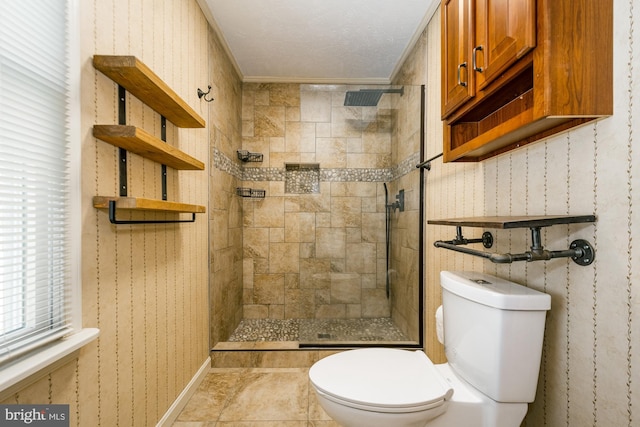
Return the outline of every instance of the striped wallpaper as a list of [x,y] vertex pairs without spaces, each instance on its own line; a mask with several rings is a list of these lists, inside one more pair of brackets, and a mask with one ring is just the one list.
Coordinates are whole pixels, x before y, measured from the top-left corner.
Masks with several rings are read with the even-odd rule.
[[[93,195],[118,195],[118,157],[116,148],[92,137],[91,129],[94,124],[117,124],[117,85],[92,67],[91,60],[94,54],[136,55],[208,121],[208,104],[199,102],[195,89],[208,85],[209,27],[196,1],[91,0],[79,2],[81,19],[82,208],[82,281],[84,326],[100,328],[100,338],[83,349],[73,360],[7,399],[2,403],[51,403],[70,404],[70,426],[151,426],[157,423],[209,356],[208,269],[208,214],[200,214],[193,224],[167,225],[111,225],[106,211],[92,208]],[[168,169],[168,199],[186,203],[208,205],[208,172],[178,171]],[[128,195],[161,199],[160,165],[132,154],[128,155]],[[208,129],[178,129],[168,122],[167,141],[208,165]],[[160,136],[160,116],[133,97],[127,94],[127,124],[136,125],[155,135]]]

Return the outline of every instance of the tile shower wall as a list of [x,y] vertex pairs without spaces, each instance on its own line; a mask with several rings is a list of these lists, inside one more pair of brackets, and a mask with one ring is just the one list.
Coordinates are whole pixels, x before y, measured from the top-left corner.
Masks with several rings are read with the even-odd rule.
[[[244,318],[336,318],[389,317],[390,308],[385,289],[385,219],[383,183],[393,180],[391,100],[383,98],[378,109],[342,106],[347,86],[282,84],[249,84],[243,87],[242,130],[243,149],[264,154],[263,163],[244,165],[245,186],[266,190],[266,198],[261,200],[246,199],[243,203],[244,239]],[[285,166],[289,164],[320,164],[318,192],[302,193],[285,193]]]
[[236,188],[241,185],[241,169],[237,162],[232,160],[241,146],[241,129],[242,83],[229,60],[220,60],[226,57],[224,49],[218,38],[210,30],[209,39],[210,53],[209,64],[214,102],[210,103],[210,120],[209,147],[210,161],[209,178],[210,264],[209,287],[211,308],[210,313],[210,327],[211,347],[228,338],[242,318],[243,273],[242,268],[242,201],[235,195]]
[[[476,164],[443,164],[437,160],[426,177],[427,219],[487,215],[593,214],[599,218],[595,224],[551,227],[543,231],[543,244],[549,249],[564,249],[576,238],[588,239],[596,247],[596,258],[591,266],[581,267],[567,259],[497,266],[482,259],[431,247],[430,243],[438,239],[451,239],[455,234],[454,228],[427,225],[426,276],[426,349],[432,359],[444,360],[442,349],[435,338],[433,312],[441,302],[438,271],[459,269],[485,271],[549,293],[553,300],[547,318],[544,348],[536,400],[531,404],[523,426],[635,426],[639,424],[640,384],[638,377],[640,354],[636,349],[640,330],[638,248],[634,243],[640,235],[638,212],[640,180],[636,171],[640,162],[637,136],[640,132],[638,95],[640,78],[640,32],[634,30],[638,21],[637,1],[614,1],[614,112],[613,116]],[[428,95],[427,136],[428,156],[439,153],[442,146],[442,126],[440,119],[440,18],[435,14],[402,71],[400,78],[415,84],[426,82]],[[498,231],[494,233],[497,252],[521,252],[531,245],[528,230]],[[467,229],[465,237],[478,237],[483,230]]]

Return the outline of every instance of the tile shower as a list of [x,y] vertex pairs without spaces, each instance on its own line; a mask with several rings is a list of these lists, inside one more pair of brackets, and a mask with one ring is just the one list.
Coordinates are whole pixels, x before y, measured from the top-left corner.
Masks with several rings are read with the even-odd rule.
[[[414,343],[418,341],[418,270],[419,174],[415,167],[419,161],[420,139],[420,87],[405,87],[402,94],[384,94],[376,107],[344,106],[345,93],[364,87],[350,85],[262,84],[244,83],[243,88],[241,149],[261,156],[261,162],[241,162],[214,146],[214,166],[233,178],[231,185],[265,191],[265,198],[243,198],[238,208],[242,223],[242,319],[220,341],[295,341],[312,344],[372,341]],[[406,211],[390,211],[391,240],[390,267],[387,271],[386,206],[402,188],[405,194]],[[387,298],[387,273],[391,284],[391,297]],[[385,182],[389,188],[389,200],[385,198]]]

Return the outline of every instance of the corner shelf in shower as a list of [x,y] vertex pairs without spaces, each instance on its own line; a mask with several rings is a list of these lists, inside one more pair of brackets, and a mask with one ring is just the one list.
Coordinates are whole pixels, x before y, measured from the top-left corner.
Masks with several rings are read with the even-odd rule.
[[[579,265],[589,265],[593,262],[595,255],[594,249],[590,243],[583,239],[574,240],[570,245],[569,249],[557,251],[551,251],[545,250],[541,243],[541,228],[555,225],[581,223],[591,223],[596,221],[595,215],[566,215],[562,216],[495,216],[473,217],[433,220],[428,220],[427,224],[456,226],[457,232],[456,237],[448,241],[439,240],[434,242],[434,246],[485,258],[495,263],[511,263],[517,261],[536,261],[570,257]],[[473,243],[483,243],[484,248],[490,248],[493,244],[493,236],[486,231],[481,239],[465,239],[461,232],[462,226],[498,229],[530,228],[532,237],[532,250],[518,254],[508,254],[490,253],[468,248],[460,247]]]
[[259,189],[255,189],[243,187],[237,187],[236,190],[236,194],[244,198],[261,199],[265,198],[266,194],[266,190]]
[[244,162],[262,162],[264,157],[265,156],[261,153],[253,153],[246,150],[237,150],[237,155],[238,159]]

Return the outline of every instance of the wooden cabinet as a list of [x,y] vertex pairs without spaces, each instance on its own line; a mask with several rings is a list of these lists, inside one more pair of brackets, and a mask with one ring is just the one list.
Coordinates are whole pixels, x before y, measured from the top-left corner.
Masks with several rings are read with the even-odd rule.
[[442,5],[443,21],[442,30],[443,48],[443,119],[475,95],[476,91],[482,89],[514,62],[535,47],[535,0],[445,0]]
[[442,118],[444,122],[444,161],[478,161],[554,134],[597,118],[611,115],[613,108],[613,8],[611,0],[444,0],[441,7],[442,19]]
[[476,0],[475,11],[475,35],[471,57],[471,69],[475,76],[477,89],[482,89],[513,63],[535,47],[536,43],[535,12],[535,0]]
[[472,49],[473,20],[471,18],[472,0],[444,0],[441,6],[442,10],[442,85],[442,111],[443,119],[465,102],[475,95],[475,74],[469,71],[470,56]]

